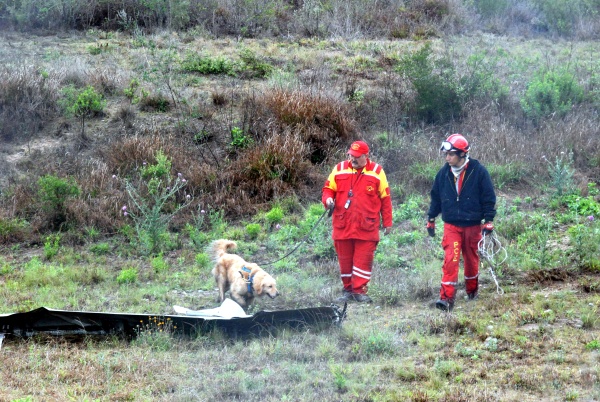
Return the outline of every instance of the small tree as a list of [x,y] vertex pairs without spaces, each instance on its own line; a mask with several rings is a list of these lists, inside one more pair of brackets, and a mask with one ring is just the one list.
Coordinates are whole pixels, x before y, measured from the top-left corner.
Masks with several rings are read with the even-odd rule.
[[77,117],[81,119],[81,125],[82,129],[81,134],[82,139],[87,139],[85,135],[85,121],[86,117],[90,117],[103,112],[106,102],[103,98],[102,94],[98,93],[93,86],[89,85],[82,89],[78,89],[72,86],[67,87],[63,91],[64,94],[63,105],[66,111],[67,115]]

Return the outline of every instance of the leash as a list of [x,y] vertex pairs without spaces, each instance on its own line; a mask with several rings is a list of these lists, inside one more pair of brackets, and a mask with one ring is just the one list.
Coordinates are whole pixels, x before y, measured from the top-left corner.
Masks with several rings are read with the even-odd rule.
[[330,209],[326,209],[323,213],[318,219],[317,221],[310,230],[298,244],[289,252],[282,257],[276,260],[270,262],[258,264],[264,266],[273,264],[284,259],[290,255],[294,252],[307,240],[310,235],[319,224],[326,214],[330,217],[331,217],[334,208],[332,206]]
[[[496,266],[502,264],[507,258],[507,251],[501,244],[497,236],[495,230],[492,233],[482,236],[482,238],[478,243],[478,252],[483,261],[487,261],[488,269],[496,286],[496,290],[499,295],[504,294],[504,290],[500,286],[495,273]],[[499,262],[495,263],[494,260],[497,256],[503,254],[503,259]]]

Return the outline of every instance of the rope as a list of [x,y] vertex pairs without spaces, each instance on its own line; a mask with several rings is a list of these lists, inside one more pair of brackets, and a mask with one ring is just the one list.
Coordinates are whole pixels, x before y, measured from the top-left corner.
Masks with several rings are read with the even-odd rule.
[[[478,252],[481,258],[487,262],[489,271],[496,286],[496,290],[499,295],[504,294],[504,291],[500,286],[494,270],[496,266],[502,264],[506,260],[508,255],[506,249],[501,244],[497,236],[495,230],[491,233],[483,236],[482,237],[478,244]],[[499,259],[499,256],[503,256],[500,262],[495,262],[495,259]]]
[[298,244],[290,251],[282,257],[276,260],[270,262],[264,263],[263,263],[258,264],[264,266],[268,265],[271,265],[286,258],[298,249],[300,245],[301,245],[307,240],[309,236],[319,224],[326,214],[328,214],[328,216],[332,216],[333,208],[330,209],[325,209],[325,210],[321,216],[319,217],[317,221],[310,230]]

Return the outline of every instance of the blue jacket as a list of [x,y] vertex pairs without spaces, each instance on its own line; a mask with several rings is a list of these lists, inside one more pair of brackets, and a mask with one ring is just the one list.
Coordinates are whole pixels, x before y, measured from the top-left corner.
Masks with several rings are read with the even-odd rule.
[[438,216],[441,211],[443,221],[461,227],[480,225],[483,221],[493,221],[496,213],[495,207],[496,197],[493,185],[487,169],[475,159],[470,159],[464,174],[461,192],[457,194],[455,179],[450,167],[447,163],[439,170],[436,176],[430,193],[431,199],[428,215],[430,220]]

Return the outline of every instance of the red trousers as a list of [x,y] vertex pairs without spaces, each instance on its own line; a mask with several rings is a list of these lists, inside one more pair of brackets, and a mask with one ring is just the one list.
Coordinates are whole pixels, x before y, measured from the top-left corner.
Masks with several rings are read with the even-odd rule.
[[444,232],[442,241],[442,245],[445,253],[442,271],[442,278],[440,292],[440,299],[454,301],[456,293],[456,286],[458,282],[459,272],[459,265],[461,253],[463,259],[465,284],[467,293],[471,293],[478,290],[479,263],[478,244],[481,238],[481,226],[477,225],[466,227],[459,227],[444,222]]
[[366,294],[368,282],[370,281],[371,277],[374,255],[378,242],[374,241],[351,239],[345,240],[334,240],[334,244],[338,257],[339,264],[342,283],[345,291],[355,293]]

